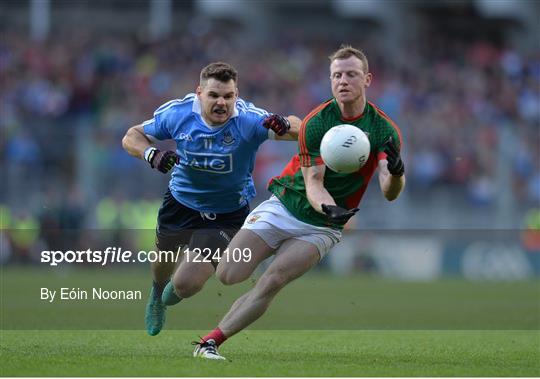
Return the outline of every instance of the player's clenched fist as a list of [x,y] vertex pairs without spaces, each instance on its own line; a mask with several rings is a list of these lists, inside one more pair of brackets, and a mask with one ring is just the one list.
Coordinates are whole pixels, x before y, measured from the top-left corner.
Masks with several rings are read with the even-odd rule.
[[329,221],[339,224],[343,224],[347,222],[359,209],[355,208],[348,210],[344,208],[338,206],[332,205],[322,204],[322,211],[326,214]]
[[390,174],[397,177],[401,177],[404,173],[404,164],[400,156],[400,154],[395,145],[393,141],[392,137],[390,137],[384,146],[384,150],[387,155],[387,160],[388,164],[387,167]]
[[146,150],[144,156],[145,159],[150,165],[153,169],[156,169],[163,173],[167,173],[171,169],[179,162],[179,156],[173,151],[169,150],[165,151],[161,151],[157,148],[151,147]]
[[263,124],[264,128],[270,129],[275,132],[276,135],[281,136],[287,133],[290,128],[290,123],[288,119],[283,117],[279,115],[274,114],[269,116],[264,119]]

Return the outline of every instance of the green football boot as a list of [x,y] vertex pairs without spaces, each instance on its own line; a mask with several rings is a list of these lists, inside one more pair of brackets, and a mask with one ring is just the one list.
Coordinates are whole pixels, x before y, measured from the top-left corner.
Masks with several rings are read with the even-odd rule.
[[162,303],[161,297],[155,295],[154,288],[152,288],[149,299],[146,306],[145,319],[146,328],[149,335],[154,336],[158,334],[161,330],[164,324],[166,317],[165,318],[166,305]]

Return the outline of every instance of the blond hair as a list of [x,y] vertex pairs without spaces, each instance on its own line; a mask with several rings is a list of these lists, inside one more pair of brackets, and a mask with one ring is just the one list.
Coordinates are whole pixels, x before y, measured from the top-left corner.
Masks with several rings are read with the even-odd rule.
[[362,51],[352,47],[352,46],[343,44],[340,48],[329,56],[330,61],[331,63],[336,60],[346,59],[352,56],[356,57],[362,61],[364,70],[367,74],[369,71],[368,61],[366,55]]

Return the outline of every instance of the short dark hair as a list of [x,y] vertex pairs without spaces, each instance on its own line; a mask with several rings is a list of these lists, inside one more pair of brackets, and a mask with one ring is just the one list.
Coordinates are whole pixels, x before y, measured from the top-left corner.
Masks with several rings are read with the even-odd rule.
[[366,55],[362,51],[352,47],[353,46],[342,44],[340,48],[329,56],[331,64],[334,60],[341,59],[346,59],[352,56],[354,56],[361,60],[363,64],[365,72],[369,72],[368,61]]
[[200,83],[206,82],[209,78],[213,78],[221,82],[227,82],[231,80],[237,82],[238,74],[235,68],[229,64],[224,62],[215,62],[208,65],[201,70],[200,77]]

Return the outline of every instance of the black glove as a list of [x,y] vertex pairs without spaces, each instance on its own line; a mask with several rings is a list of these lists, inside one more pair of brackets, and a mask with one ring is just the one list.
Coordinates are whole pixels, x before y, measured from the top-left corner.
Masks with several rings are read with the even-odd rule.
[[287,133],[290,128],[290,123],[288,119],[283,117],[279,115],[273,115],[267,116],[264,120],[262,125],[266,128],[273,130],[277,136],[282,136]]
[[393,141],[392,137],[390,137],[384,146],[384,150],[387,155],[388,166],[387,164],[388,171],[394,176],[401,177],[404,173],[404,164],[396,147]]
[[322,208],[323,212],[327,215],[328,220],[334,223],[340,224],[344,224],[353,216],[354,216],[359,209],[357,208],[352,209],[348,210],[339,206],[322,204]]
[[171,169],[179,162],[179,156],[173,151],[169,150],[165,151],[161,151],[157,148],[153,148],[146,154],[145,152],[145,160],[147,160],[152,168],[158,170],[163,173],[167,173]]

